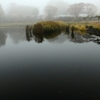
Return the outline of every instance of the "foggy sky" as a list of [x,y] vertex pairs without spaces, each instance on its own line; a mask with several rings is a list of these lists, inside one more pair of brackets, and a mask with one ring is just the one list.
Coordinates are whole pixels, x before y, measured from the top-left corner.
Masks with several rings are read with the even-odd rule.
[[[9,4],[13,2],[19,5],[27,5],[41,8],[42,10],[50,0],[0,0],[0,4],[2,5],[3,9],[5,9],[6,10]],[[82,1],[78,0],[62,0],[68,3],[68,4],[81,3],[79,2],[87,3],[91,3],[98,7],[99,8],[100,8],[99,5],[99,0],[80,0]],[[59,0],[55,0],[57,1]]]

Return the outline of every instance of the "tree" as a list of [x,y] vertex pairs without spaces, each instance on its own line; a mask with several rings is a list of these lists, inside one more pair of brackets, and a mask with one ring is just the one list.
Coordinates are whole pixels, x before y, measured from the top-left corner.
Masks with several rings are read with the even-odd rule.
[[97,11],[97,7],[95,5],[88,3],[86,5],[85,3],[84,12],[86,14],[88,15],[86,16],[94,16],[95,15]]
[[36,7],[34,7],[32,11],[32,15],[37,16],[39,15],[39,9]]
[[2,5],[0,3],[0,21],[3,21],[4,17],[4,12],[2,8]]
[[7,11],[7,15],[12,16],[17,14],[18,10],[17,7],[18,9],[18,5],[15,3],[10,3],[8,8]]
[[18,5],[14,3],[11,3],[8,8],[7,13],[7,15],[9,18],[8,17],[9,21],[15,22],[18,21],[16,22],[27,21],[31,21],[36,20],[37,17],[35,16],[38,16],[39,12],[39,9],[35,7],[23,5]]
[[76,21],[77,19],[78,18],[81,13],[82,15],[82,13],[84,9],[85,4],[83,3],[78,3],[70,5],[68,11],[67,12],[75,17]]
[[44,10],[45,11],[47,15],[47,19],[52,20],[54,15],[56,15],[57,11],[57,8],[53,6],[47,5]]
[[64,0],[51,0],[48,2],[48,6],[49,5],[56,7],[58,9],[57,12],[58,15],[62,15],[66,13],[66,11],[68,8],[68,3],[63,1]]

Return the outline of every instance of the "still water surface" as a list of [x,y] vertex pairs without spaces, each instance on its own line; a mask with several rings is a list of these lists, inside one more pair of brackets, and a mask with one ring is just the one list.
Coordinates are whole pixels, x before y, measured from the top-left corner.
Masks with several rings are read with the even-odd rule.
[[0,100],[21,100],[19,99],[26,100],[79,100],[100,100],[100,47],[99,42],[91,41],[92,39],[96,40],[92,37],[98,38],[99,40],[99,36],[97,37],[85,36],[78,34],[65,34],[65,33],[53,35],[51,36],[40,39],[34,36],[30,39],[27,39],[26,35],[25,30],[24,28],[0,28]]

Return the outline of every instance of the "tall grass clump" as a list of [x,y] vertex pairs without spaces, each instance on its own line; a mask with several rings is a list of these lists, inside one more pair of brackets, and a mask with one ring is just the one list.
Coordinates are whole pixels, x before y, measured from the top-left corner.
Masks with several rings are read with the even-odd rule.
[[72,25],[71,26],[71,27],[74,26],[74,30],[76,31],[85,32],[86,30],[86,26],[84,25],[78,24],[74,24]]
[[56,23],[58,23],[60,25],[61,31],[65,31],[67,29],[65,28],[69,26],[66,22],[60,21],[56,21]]
[[36,23],[33,27],[33,33],[47,33],[56,32],[60,32],[61,30],[60,26],[57,22],[49,21],[44,21]]
[[42,31],[43,27],[41,23],[38,23],[34,25],[33,28],[33,33],[38,34],[42,33],[43,29]]
[[98,25],[93,25],[93,28],[98,28],[96,29],[100,30],[100,24]]
[[65,31],[67,26],[68,26],[65,22],[61,21],[42,21],[40,22],[39,22],[35,24],[34,23],[33,29],[33,33],[46,33],[59,32]]
[[45,21],[41,22],[41,23],[43,27],[43,33],[58,32],[61,31],[60,25],[56,22],[50,21]]

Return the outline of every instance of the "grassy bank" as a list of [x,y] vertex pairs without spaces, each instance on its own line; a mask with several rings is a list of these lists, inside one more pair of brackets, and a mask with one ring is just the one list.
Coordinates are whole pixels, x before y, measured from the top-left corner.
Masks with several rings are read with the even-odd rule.
[[2,28],[3,27],[25,27],[27,25],[32,25],[36,23],[34,22],[25,22],[21,23],[0,23],[0,27]]
[[0,23],[0,27],[2,28],[3,27],[26,27],[26,25],[28,25],[32,27],[32,29],[35,33],[38,32],[48,33],[52,32],[56,32],[65,31],[67,27],[68,28],[71,29],[71,27],[74,27],[74,31],[79,31],[84,33],[84,31],[85,33],[87,29],[87,25],[88,27],[91,26],[94,28],[98,28],[96,29],[100,30],[100,23],[96,22],[87,22],[89,23],[83,22],[71,22],[69,23],[61,21],[43,21],[39,22],[35,23],[37,22],[30,22],[16,23]]
[[94,22],[84,23],[68,23],[61,21],[41,21],[43,22],[39,22],[35,24],[32,26],[34,34],[35,33],[46,33],[55,32],[59,32],[68,30],[68,29],[72,31],[73,30],[74,31],[78,31],[82,33],[85,33],[88,28],[90,27],[95,28],[99,30],[100,30],[100,24],[95,22],[93,23]]

